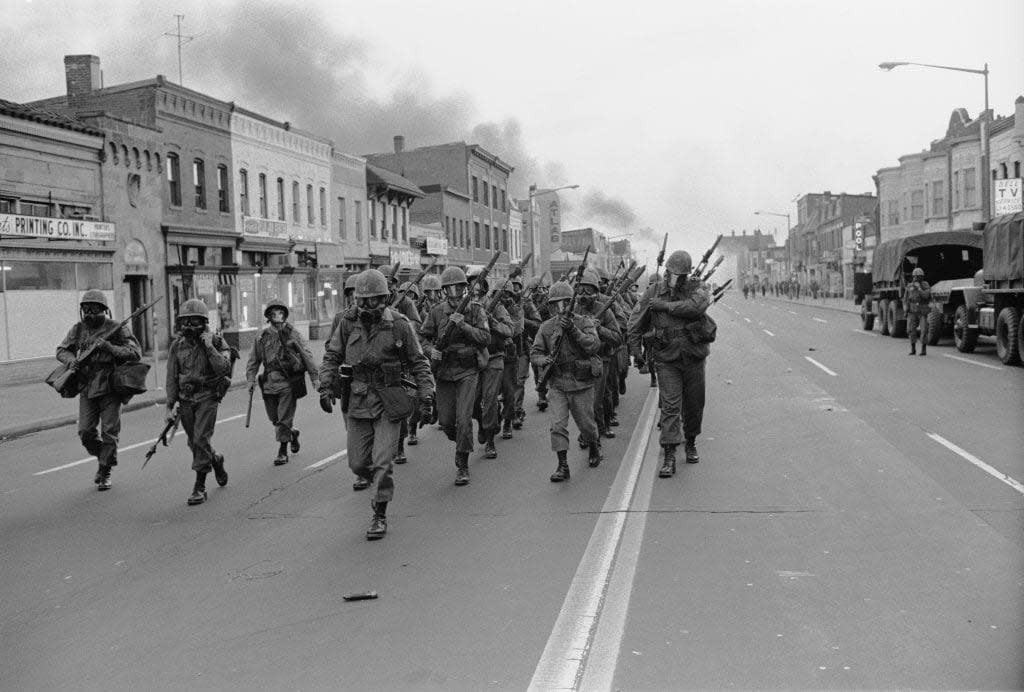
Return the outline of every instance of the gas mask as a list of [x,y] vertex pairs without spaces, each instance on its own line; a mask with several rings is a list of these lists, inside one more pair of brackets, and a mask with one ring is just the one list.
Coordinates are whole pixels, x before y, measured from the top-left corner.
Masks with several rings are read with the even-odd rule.
[[192,340],[197,340],[206,329],[207,321],[200,317],[187,317],[179,319],[179,329],[183,336]]
[[539,287],[533,291],[532,298],[537,306],[541,305],[547,301],[548,292],[546,287]]
[[670,272],[666,272],[666,283],[669,288],[675,289],[679,283],[680,278],[686,275],[675,274]]
[[284,310],[278,309],[273,309],[269,311],[268,319],[269,323],[275,327],[279,328],[283,326],[285,322],[285,314]]
[[454,309],[459,303],[465,295],[467,288],[466,284],[456,284],[444,287],[444,293],[449,305]]
[[501,303],[507,308],[513,306],[516,302],[517,295],[513,292],[509,291],[502,291],[501,298]]
[[361,297],[356,300],[358,315],[361,322],[365,324],[371,324],[377,322],[382,318],[384,307],[384,299],[380,296],[372,296],[368,297]]
[[579,300],[582,306],[587,309],[592,308],[595,303],[598,291],[593,285],[584,285],[579,288]]
[[80,311],[82,318],[86,325],[91,328],[95,328],[103,325],[107,309],[102,305],[90,303],[83,304]]
[[440,295],[440,291],[435,290],[431,289],[432,290],[425,290],[425,294],[427,302],[432,305],[437,303],[439,299]]
[[566,314],[568,311],[570,301],[566,299],[562,299],[550,304],[552,313],[560,316]]

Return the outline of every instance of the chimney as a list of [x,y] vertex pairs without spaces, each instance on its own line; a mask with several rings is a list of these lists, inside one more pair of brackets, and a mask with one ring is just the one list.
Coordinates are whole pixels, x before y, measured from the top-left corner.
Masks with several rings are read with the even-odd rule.
[[394,143],[394,153],[402,153],[404,150],[405,138],[401,135],[397,135],[393,137]]
[[101,88],[101,79],[100,60],[97,56],[89,55],[68,55],[64,57],[67,91],[67,102],[69,107],[79,106],[85,101],[93,90]]

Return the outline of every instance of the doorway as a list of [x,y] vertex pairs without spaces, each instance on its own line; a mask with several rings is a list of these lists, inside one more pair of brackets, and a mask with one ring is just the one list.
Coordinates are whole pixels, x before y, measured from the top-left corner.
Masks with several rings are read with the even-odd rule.
[[[125,281],[128,285],[130,301],[130,309],[133,313],[149,302],[149,276],[136,276],[126,276]],[[150,325],[152,317],[152,309],[132,318],[131,331],[139,342],[144,352],[152,349],[152,341]]]

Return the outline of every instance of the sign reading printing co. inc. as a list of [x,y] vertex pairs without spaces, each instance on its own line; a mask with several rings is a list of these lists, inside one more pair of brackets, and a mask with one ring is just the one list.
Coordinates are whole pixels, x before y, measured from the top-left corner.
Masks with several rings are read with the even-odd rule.
[[1018,178],[994,180],[993,198],[995,207],[994,214],[998,216],[1024,211],[1024,199],[1022,199],[1022,179]]
[[112,223],[41,217],[0,214],[0,236],[38,237],[59,240],[82,240],[113,241],[115,237],[115,227]]

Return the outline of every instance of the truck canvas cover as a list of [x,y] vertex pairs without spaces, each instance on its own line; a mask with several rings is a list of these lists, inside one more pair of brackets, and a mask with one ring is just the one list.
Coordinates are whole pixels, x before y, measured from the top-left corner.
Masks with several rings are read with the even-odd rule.
[[1006,215],[993,220],[986,227],[984,233],[984,277],[986,281],[1019,281],[1024,279],[1024,211],[1010,215]]
[[877,246],[874,251],[872,273],[874,283],[898,281],[904,258],[915,250],[922,248],[935,248],[941,246],[947,246],[952,250],[963,247],[982,248],[984,243],[982,231],[959,230],[928,233],[886,241]]

